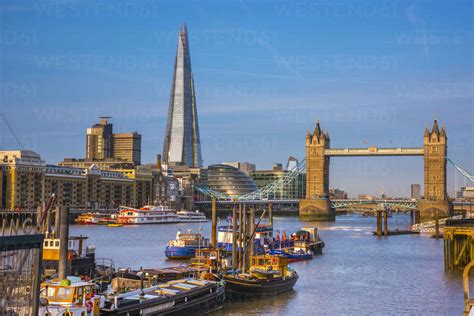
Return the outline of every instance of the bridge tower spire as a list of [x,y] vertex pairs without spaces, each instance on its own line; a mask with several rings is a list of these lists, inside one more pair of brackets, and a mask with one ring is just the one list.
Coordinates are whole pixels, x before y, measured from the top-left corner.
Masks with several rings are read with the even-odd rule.
[[441,216],[447,216],[450,210],[450,206],[448,201],[447,190],[446,172],[447,166],[447,135],[443,125],[440,131],[436,118],[435,117],[431,131],[426,127],[423,139],[424,159],[424,199],[420,200],[419,206],[421,217],[427,219],[435,218],[434,211],[441,211],[445,214],[438,214]]
[[330,148],[330,140],[328,131],[324,132],[318,120],[312,134],[308,131],[306,138],[306,198],[300,201],[300,217],[307,220],[335,220],[334,210],[331,209],[328,197],[329,191],[329,156],[325,156],[325,150]]

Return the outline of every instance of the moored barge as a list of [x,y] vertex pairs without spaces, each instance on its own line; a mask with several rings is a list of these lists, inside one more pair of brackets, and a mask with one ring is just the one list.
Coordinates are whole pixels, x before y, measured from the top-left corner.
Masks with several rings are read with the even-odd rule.
[[212,312],[221,308],[224,298],[225,287],[219,282],[207,280],[187,279],[181,279],[179,280],[171,281],[154,286],[125,293],[110,297],[105,308],[101,309],[102,315],[126,315],[130,316],[139,315],[200,315]]
[[288,268],[288,258],[281,256],[273,256],[263,255],[261,256],[255,256],[251,257],[251,266],[248,273],[234,274],[225,276],[224,279],[226,283],[226,299],[237,301],[240,300],[251,300],[274,296],[292,290],[298,279],[297,272]]

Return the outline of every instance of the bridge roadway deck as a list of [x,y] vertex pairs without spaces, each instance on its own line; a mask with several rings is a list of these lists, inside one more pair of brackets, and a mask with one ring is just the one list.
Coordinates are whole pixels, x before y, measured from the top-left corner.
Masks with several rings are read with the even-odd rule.
[[337,157],[366,156],[424,156],[424,150],[422,147],[394,148],[379,148],[374,146],[367,148],[333,148],[325,149],[324,154],[326,156]]

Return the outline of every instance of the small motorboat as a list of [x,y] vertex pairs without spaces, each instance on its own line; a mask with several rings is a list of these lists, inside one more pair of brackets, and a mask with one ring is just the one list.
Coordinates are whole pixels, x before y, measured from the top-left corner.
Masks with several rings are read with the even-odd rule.
[[107,227],[123,227],[123,224],[119,223],[111,223],[107,224]]
[[305,251],[301,249],[296,250],[293,248],[285,248],[280,250],[276,249],[270,250],[269,254],[272,255],[280,255],[286,257],[288,260],[288,262],[294,262],[298,261],[311,260],[313,259],[313,255],[312,251]]

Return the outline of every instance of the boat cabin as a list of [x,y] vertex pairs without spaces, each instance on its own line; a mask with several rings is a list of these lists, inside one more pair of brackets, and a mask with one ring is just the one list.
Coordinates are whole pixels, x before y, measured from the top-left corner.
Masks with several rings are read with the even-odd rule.
[[94,284],[89,282],[80,281],[72,282],[68,279],[58,282],[43,284],[46,289],[46,294],[45,299],[48,301],[46,306],[41,307],[40,312],[41,315],[50,316],[94,316],[100,314],[100,296],[94,295]]
[[282,276],[287,274],[288,268],[288,260],[286,257],[279,255],[260,255],[256,256],[250,256],[250,270],[253,274],[258,276],[263,275],[267,276],[268,275],[273,275]]
[[[81,236],[77,236],[73,237],[69,237],[68,244],[68,260],[84,257],[88,252],[92,252],[95,250],[91,247],[86,247],[85,241],[89,237]],[[52,260],[57,261],[59,260],[60,246],[60,238],[45,238],[43,244],[43,260]]]
[[314,242],[319,240],[318,232],[318,228],[316,227],[310,227],[308,228],[300,228],[302,229],[295,234],[299,235],[297,234],[302,234],[302,235],[306,234],[306,239],[307,237],[308,241]]

